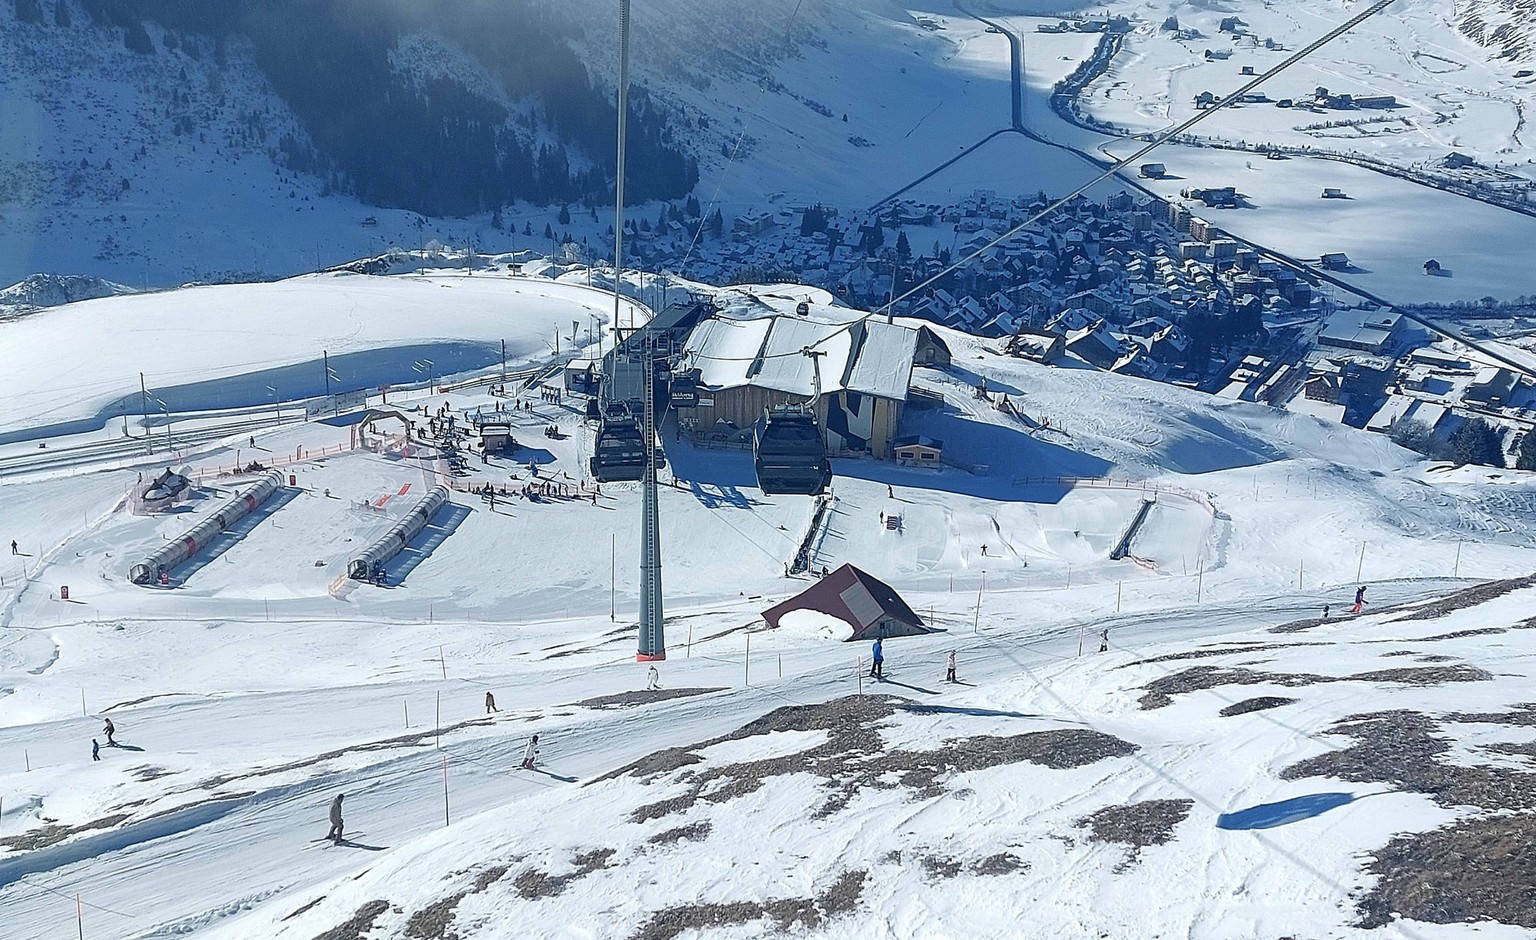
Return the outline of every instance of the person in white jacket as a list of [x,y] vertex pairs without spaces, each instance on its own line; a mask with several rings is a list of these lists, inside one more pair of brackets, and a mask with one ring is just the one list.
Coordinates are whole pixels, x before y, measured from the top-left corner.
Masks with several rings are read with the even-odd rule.
[[538,746],[538,735],[534,734],[526,746],[521,766],[525,769],[531,769],[534,765],[536,757],[539,753]]

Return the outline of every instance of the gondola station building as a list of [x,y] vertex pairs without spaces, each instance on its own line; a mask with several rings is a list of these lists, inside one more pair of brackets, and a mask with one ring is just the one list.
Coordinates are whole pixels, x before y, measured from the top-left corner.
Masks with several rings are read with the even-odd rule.
[[747,319],[718,314],[698,324],[688,336],[682,358],[683,367],[697,371],[698,399],[695,406],[676,408],[682,431],[702,443],[738,441],[771,407],[803,404],[816,400],[815,415],[830,452],[835,455],[863,455],[890,460],[908,396],[915,364],[948,366],[951,353],[941,338],[926,326],[910,326],[831,307],[823,319],[814,314],[773,314]]

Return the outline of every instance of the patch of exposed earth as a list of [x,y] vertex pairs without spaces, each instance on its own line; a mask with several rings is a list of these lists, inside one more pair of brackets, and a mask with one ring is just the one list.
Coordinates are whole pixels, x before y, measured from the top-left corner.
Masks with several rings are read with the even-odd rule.
[[1345,676],[1276,673],[1216,666],[1197,666],[1154,680],[1143,687],[1146,692],[1138,702],[1144,711],[1172,705],[1174,695],[1238,685],[1269,684],[1290,687],[1349,681],[1372,682],[1390,682],[1421,686],[1458,682],[1487,681],[1493,676],[1484,670],[1466,665],[1433,667],[1405,667],[1377,670]]
[[1055,769],[1073,768],[1135,752],[1136,746],[1104,733],[1086,729],[1052,729],[1007,736],[975,736],[951,740],[935,750],[886,749],[878,726],[909,704],[903,699],[884,696],[850,696],[821,704],[780,708],[731,733],[688,748],[674,748],[651,755],[613,773],[647,780],[700,763],[702,759],[696,752],[716,744],[781,731],[827,731],[826,741],[801,752],[704,768],[681,775],[688,788],[684,793],[636,808],[630,818],[638,823],[686,811],[702,801],[718,805],[756,791],[770,778],[807,773],[822,777],[826,798],[812,815],[820,819],[840,810],[861,790],[904,787],[928,799],[944,793],[943,780],[955,774],[1026,762]]

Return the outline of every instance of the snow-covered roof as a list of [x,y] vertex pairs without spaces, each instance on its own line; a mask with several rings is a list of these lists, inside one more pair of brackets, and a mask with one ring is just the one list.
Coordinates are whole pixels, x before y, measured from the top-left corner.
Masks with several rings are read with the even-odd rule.
[[746,320],[713,317],[702,322],[691,333],[684,348],[688,361],[701,371],[699,383],[714,390],[746,385],[772,325],[771,318]]
[[[834,322],[785,314],[746,319],[718,316],[705,321],[692,331],[684,348],[687,361],[701,370],[700,383],[715,390],[751,385],[809,398],[815,393],[818,367],[823,393],[847,390],[889,399],[905,399],[915,356],[918,334],[914,328],[873,319]],[[808,347],[819,354],[815,363],[801,352]]]
[[843,384],[848,390],[890,399],[905,399],[915,358],[918,333],[914,329],[871,319],[862,324],[863,341],[851,363]]
[[[816,375],[819,368],[822,391],[835,391],[846,373],[853,342],[851,332],[845,325],[829,323],[791,316],[778,316],[773,319],[759,363],[751,377],[754,386],[805,396],[814,395],[816,388]],[[820,354],[816,363],[800,352],[808,347]]]

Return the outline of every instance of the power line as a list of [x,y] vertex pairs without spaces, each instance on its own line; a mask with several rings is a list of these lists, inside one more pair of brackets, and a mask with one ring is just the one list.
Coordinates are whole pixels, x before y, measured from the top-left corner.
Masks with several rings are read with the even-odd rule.
[[1002,244],[1099,183],[1115,175],[1129,165],[1139,160],[1169,140],[1208,118],[1216,112],[1236,102],[1257,86],[1279,74],[1393,3],[1396,0],[1378,0],[1372,5],[1267,71],[1257,76],[1208,108],[1196,112],[1192,117],[1157,134],[1144,147],[1112,164],[1098,175],[1051,203],[1022,222],[889,301],[884,314],[889,319],[893,305],[915,294]]
[[[890,298],[883,309],[887,322],[892,318],[894,305],[921,291],[1009,240],[1093,187],[1115,175],[1123,169],[1218,111],[1238,101],[1250,91],[1289,68],[1392,4],[1396,0],[1378,0],[1370,6],[1204,110],[1199,111],[1190,118],[1155,135],[1146,145],[1130,155],[1111,164],[1100,173],[966,256],[954,262],[901,294]],[[695,350],[690,354],[695,361],[734,362],[754,362],[803,355],[803,351],[761,354],[753,357],[725,357],[702,355]],[[814,350],[876,315],[872,312],[837,327],[807,346]]]

